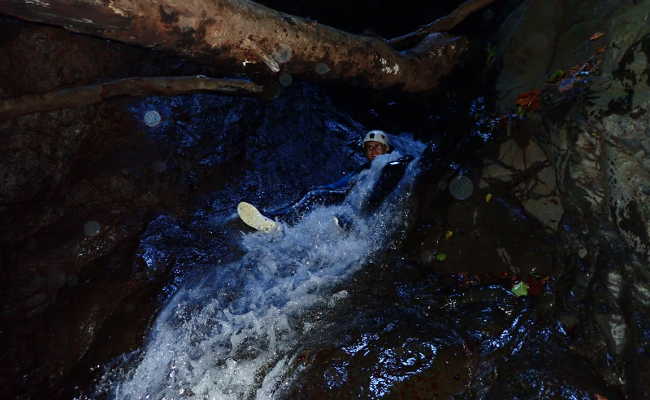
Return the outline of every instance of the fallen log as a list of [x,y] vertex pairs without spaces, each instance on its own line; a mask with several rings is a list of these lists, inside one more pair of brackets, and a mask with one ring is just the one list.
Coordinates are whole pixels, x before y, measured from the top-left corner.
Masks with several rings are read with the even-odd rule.
[[201,92],[213,92],[231,95],[262,95],[263,87],[247,80],[224,79],[217,79],[200,76],[183,77],[128,78],[85,86],[63,89],[40,94],[35,94],[0,100],[0,121],[10,119],[27,114],[54,110],[98,103],[110,98],[120,96],[138,96],[161,95],[168,96]]
[[[467,40],[439,33],[418,34],[418,43],[405,51],[398,51],[385,41],[379,38],[351,34],[302,18],[279,12],[247,0],[75,0],[41,1],[5,0],[0,3],[0,13],[32,21],[57,25],[73,31],[142,46],[168,50],[193,59],[228,67],[230,71],[249,75],[285,73],[313,80],[339,81],[376,89],[395,88],[408,92],[428,91],[436,87],[441,78],[449,73],[467,47]],[[489,0],[480,0],[471,7],[452,14],[455,21]]]

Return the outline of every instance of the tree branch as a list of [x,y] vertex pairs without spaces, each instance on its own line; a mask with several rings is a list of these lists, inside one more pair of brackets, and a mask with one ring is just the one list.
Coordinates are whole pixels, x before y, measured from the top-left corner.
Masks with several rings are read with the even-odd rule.
[[496,0],[467,0],[448,15],[440,18],[429,24],[420,27],[415,31],[389,40],[388,43],[394,48],[399,50],[413,47],[420,40],[427,35],[436,32],[448,32],[460,23],[465,20],[468,15],[485,7],[494,2]]
[[27,20],[57,25],[70,30],[147,47],[166,49],[201,62],[216,63],[229,68],[234,73],[274,75],[283,72],[313,80],[341,81],[362,86],[380,89],[393,87],[410,92],[428,91],[436,87],[440,79],[449,73],[468,46],[465,40],[437,34],[423,41],[427,44],[405,52],[397,51],[383,40],[346,33],[312,21],[279,12],[247,0],[73,0],[41,1],[3,0],[0,4],[0,12]]
[[198,76],[183,77],[128,78],[92,85],[59,90],[41,94],[27,95],[15,98],[0,100],[0,121],[14,118],[26,114],[99,103],[109,98],[119,96],[138,96],[161,95],[167,96],[206,91],[232,95],[261,95],[264,88],[247,80],[217,79]]

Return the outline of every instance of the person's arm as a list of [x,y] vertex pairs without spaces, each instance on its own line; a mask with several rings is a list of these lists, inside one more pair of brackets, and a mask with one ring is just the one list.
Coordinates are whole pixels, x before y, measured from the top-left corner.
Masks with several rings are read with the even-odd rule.
[[352,173],[348,173],[335,182],[330,184],[314,187],[309,191],[318,190],[342,190],[340,189],[349,190],[353,186],[356,181],[357,174]]
[[291,223],[295,222],[315,205],[329,205],[341,203],[349,191],[356,181],[357,174],[351,173],[344,176],[337,181],[331,184],[313,188],[307,192],[298,200],[286,206],[271,210],[265,210],[265,214],[272,218],[277,218],[285,222]]
[[394,189],[402,178],[408,165],[414,158],[412,155],[406,155],[397,160],[390,162],[383,167],[381,174],[370,195],[366,199],[362,207],[362,212],[367,213],[373,212]]

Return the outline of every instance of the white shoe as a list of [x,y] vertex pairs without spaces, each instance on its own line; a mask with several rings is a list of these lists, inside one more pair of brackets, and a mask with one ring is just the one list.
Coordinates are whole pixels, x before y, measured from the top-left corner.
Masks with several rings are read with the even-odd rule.
[[272,232],[278,228],[279,224],[271,219],[261,214],[257,208],[251,204],[246,202],[240,202],[237,207],[237,211],[240,218],[245,224],[259,231],[266,232]]
[[352,225],[348,219],[341,216],[333,216],[333,221],[334,223],[340,231],[345,232],[349,232]]

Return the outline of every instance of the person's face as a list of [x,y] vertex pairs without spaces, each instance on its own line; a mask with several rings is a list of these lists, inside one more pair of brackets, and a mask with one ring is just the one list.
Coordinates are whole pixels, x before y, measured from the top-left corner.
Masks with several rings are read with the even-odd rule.
[[387,152],[387,147],[383,144],[378,142],[372,141],[367,141],[364,145],[365,154],[369,161],[375,160],[374,158]]

